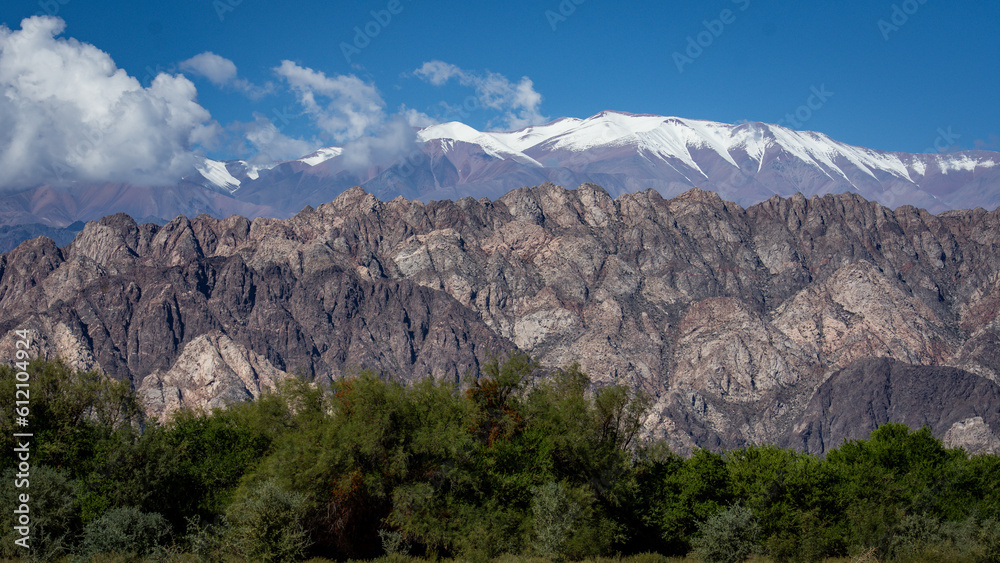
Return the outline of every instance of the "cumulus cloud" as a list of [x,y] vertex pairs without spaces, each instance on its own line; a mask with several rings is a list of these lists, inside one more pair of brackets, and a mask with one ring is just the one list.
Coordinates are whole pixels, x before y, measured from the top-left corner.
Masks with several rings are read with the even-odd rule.
[[455,65],[437,60],[426,62],[413,72],[415,76],[435,86],[441,86],[454,78],[462,85],[474,89],[479,103],[483,107],[500,111],[503,115],[500,125],[509,129],[518,129],[531,125],[548,122],[548,118],[540,113],[542,97],[534,88],[532,80],[525,76],[519,82],[515,83],[499,73],[489,72],[476,72],[464,70]]
[[263,165],[288,160],[292,160],[313,152],[318,145],[318,141],[298,139],[286,135],[268,118],[262,114],[254,113],[254,122],[246,124],[240,124],[239,127],[242,131],[242,136],[250,146],[254,156],[249,159],[250,163]]
[[400,158],[417,151],[417,143],[416,132],[410,125],[405,116],[398,114],[379,127],[375,134],[361,137],[345,144],[342,155],[345,168],[357,172],[372,166],[389,165]]
[[285,60],[275,70],[296,94],[298,101],[313,120],[318,128],[336,142],[346,142],[375,132],[386,121],[385,103],[373,84],[365,82],[353,75],[339,75],[328,78],[324,73],[300,66],[291,61]]
[[400,108],[399,115],[403,117],[410,127],[422,128],[438,124],[440,121],[435,119],[423,112],[421,112],[412,108],[407,108],[405,105]]
[[411,155],[418,150],[415,128],[436,123],[428,115],[404,106],[395,114],[388,115],[385,102],[374,85],[353,75],[340,75],[328,76],[322,72],[285,60],[274,70],[295,94],[298,102],[317,128],[327,137],[343,147],[342,157],[345,168],[359,173],[369,167],[390,165],[397,159]]
[[190,170],[198,158],[193,151],[194,146],[211,142],[220,131],[207,110],[197,103],[195,86],[184,76],[160,73],[147,88],[114,64],[110,56],[92,45],[58,37],[66,29],[62,19],[38,15],[22,21],[20,31],[0,25],[0,145],[0,188],[22,188],[42,184],[66,184],[76,181],[114,181],[152,185],[172,183]]
[[243,78],[239,78],[236,65],[230,60],[212,52],[206,51],[179,63],[180,70],[205,77],[216,86],[222,88],[232,88],[243,93],[252,99],[258,99],[272,92],[274,87],[272,83],[268,82],[262,86],[258,86]]

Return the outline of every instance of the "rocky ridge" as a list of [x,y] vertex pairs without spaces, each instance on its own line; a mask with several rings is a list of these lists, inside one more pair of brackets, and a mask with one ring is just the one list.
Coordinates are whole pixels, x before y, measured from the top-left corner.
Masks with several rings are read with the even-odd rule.
[[[154,414],[164,416],[179,406],[213,406],[257,396],[280,378],[296,372],[329,379],[359,368],[377,369],[405,379],[432,376],[459,379],[493,355],[520,347],[551,368],[578,360],[598,386],[616,382],[650,393],[655,402],[646,430],[679,450],[773,442],[820,451],[867,432],[860,423],[834,425],[818,401],[860,361],[884,358],[866,368],[864,379],[892,376],[893,370],[951,366],[934,377],[975,381],[947,395],[953,416],[924,415],[937,436],[981,450],[1000,442],[994,403],[984,402],[999,381],[1000,215],[980,209],[932,214],[906,205],[893,210],[851,194],[770,199],[747,209],[698,189],[668,200],[651,190],[612,198],[600,187],[587,183],[572,191],[549,184],[513,191],[500,198],[423,203],[399,198],[384,203],[358,187],[289,219],[178,218],[163,226],[139,225],[122,213],[89,223],[70,245],[60,248],[44,237],[28,241],[0,259],[0,353],[13,345],[12,328],[34,328],[40,352],[133,381]],[[805,442],[801,432],[811,424],[824,438]],[[893,388],[910,381],[893,377]],[[962,412],[955,404],[978,405]]]

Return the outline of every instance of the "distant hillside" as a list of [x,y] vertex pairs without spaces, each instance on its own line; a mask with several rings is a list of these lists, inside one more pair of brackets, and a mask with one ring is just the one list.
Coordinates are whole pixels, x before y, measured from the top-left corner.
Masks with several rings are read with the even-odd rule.
[[84,226],[84,222],[76,222],[65,228],[54,227],[38,224],[32,224],[0,227],[0,253],[8,252],[12,250],[22,242],[40,236],[51,238],[58,246],[68,245]]

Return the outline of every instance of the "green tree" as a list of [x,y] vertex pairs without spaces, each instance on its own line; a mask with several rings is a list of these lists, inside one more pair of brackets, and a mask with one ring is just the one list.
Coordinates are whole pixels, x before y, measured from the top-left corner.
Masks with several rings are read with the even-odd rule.
[[991,516],[996,506],[996,488],[1000,474],[988,457],[970,459],[962,449],[948,449],[925,428],[913,432],[903,424],[885,424],[874,431],[869,439],[850,441],[827,454],[827,464],[839,476],[835,492],[845,509],[845,542],[855,549],[873,549],[881,559],[898,555],[901,549],[941,543],[938,539],[957,537],[952,531],[966,528]]
[[685,553],[691,548],[691,540],[697,531],[698,524],[724,509],[733,499],[727,470],[723,456],[698,447],[676,470],[665,474],[658,503],[654,508],[654,517],[663,539],[671,553]]
[[276,395],[266,395],[252,403],[245,403],[206,413],[179,410],[165,426],[149,427],[128,456],[118,465],[115,477],[118,493],[126,496],[147,510],[157,509],[180,530],[189,517],[210,519],[223,512],[230,496],[244,475],[254,468],[269,451],[274,441],[287,427],[291,415]]
[[838,476],[821,459],[814,456],[773,446],[753,446],[728,452],[725,457],[734,496],[759,517],[770,555],[782,560],[815,561],[843,552],[846,548],[843,535],[846,524],[843,504],[834,493],[839,485]]
[[[439,511],[456,499],[460,492],[475,485],[468,467],[475,441],[469,431],[473,426],[471,405],[458,399],[454,386],[426,379],[409,388],[368,373],[347,381],[338,382],[327,390],[286,390],[286,399],[298,403],[294,425],[256,470],[244,480],[243,488],[273,478],[285,488],[305,494],[308,500],[308,525],[319,552],[332,556],[371,557],[378,555],[378,531],[392,510],[394,496],[399,498],[400,508],[389,521],[410,539],[450,544],[458,532],[436,535],[430,533]],[[425,493],[417,484],[450,494]],[[423,500],[430,495],[433,506]]]
[[676,481],[673,476],[684,468],[685,459],[671,451],[665,443],[657,441],[644,444],[638,449],[635,462],[630,473],[632,480],[628,498],[626,502],[628,519],[625,523],[631,534],[629,547],[636,552],[655,552],[676,555],[682,555],[688,552],[688,544],[672,534],[664,534],[663,526],[667,508],[664,503],[676,501]]
[[[82,372],[71,369],[60,360],[48,361],[38,359],[31,361],[27,371],[30,375],[27,391],[30,397],[28,422],[34,436],[33,463],[73,469],[72,477],[79,478],[104,461],[103,456],[123,442],[132,442],[138,434],[144,421],[142,408],[131,389],[129,381],[116,381],[95,371]],[[0,403],[13,406],[18,399],[23,399],[24,395],[17,396],[15,369],[10,366],[0,366]],[[13,449],[14,417],[13,408],[0,409],[0,437],[5,452]],[[3,468],[13,467],[15,463],[13,456],[5,456]]]

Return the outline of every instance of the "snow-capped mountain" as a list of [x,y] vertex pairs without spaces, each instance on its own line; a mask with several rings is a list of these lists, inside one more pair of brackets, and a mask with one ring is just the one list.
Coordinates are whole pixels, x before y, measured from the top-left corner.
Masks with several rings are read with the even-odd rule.
[[552,183],[572,188],[591,181],[614,195],[653,188],[668,198],[695,187],[718,192],[723,198],[745,206],[779,195],[854,192],[894,208],[907,203],[936,212],[952,209],[982,207],[993,209],[1000,205],[1000,152],[974,151],[940,154],[912,154],[880,151],[843,144],[820,133],[793,130],[777,125],[753,122],[732,125],[693,119],[606,111],[585,119],[565,118],[511,132],[483,132],[458,122],[438,124],[415,131],[414,144],[394,160],[360,167],[347,147],[326,147],[292,161],[262,164],[243,160],[223,162],[206,160],[176,185],[168,188],[106,184],[59,189],[46,186],[0,196],[0,226],[36,223],[56,228],[122,211],[165,220],[198,213],[288,217],[305,206],[326,203],[357,184],[385,201],[400,196],[423,201],[485,196],[494,199],[515,188]]
[[755,122],[732,125],[693,119],[606,111],[586,119],[566,118],[512,132],[482,132],[456,121],[419,129],[414,151],[395,162],[358,171],[346,168],[341,147],[323,148],[301,159],[254,171],[258,178],[238,173],[245,163],[207,163],[201,172],[207,184],[252,203],[286,208],[290,211],[329,200],[348,187],[360,185],[381,198],[453,199],[467,196],[496,198],[513,188],[550,182],[571,187],[590,181],[602,186],[613,195],[652,188],[669,197],[696,187],[721,193],[722,197],[745,206],[777,195],[788,196],[800,191],[807,196],[852,191],[891,207],[909,204],[936,212],[948,209],[983,206],[991,209],[1000,204],[1000,152],[976,151],[942,154],[913,154],[879,151],[840,143],[821,133],[793,130],[777,125]]

